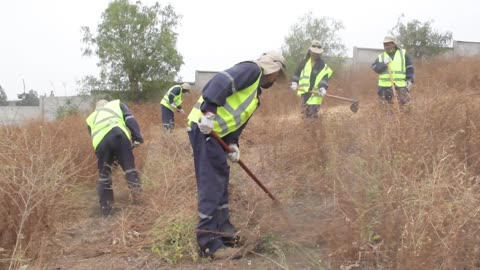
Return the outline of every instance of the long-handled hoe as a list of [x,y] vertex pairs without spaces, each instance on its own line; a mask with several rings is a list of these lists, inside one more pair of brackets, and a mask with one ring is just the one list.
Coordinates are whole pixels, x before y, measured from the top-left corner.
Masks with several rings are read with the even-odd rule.
[[400,105],[398,104],[398,100],[394,100],[397,99],[397,94],[398,94],[396,90],[396,85],[395,85],[393,77],[392,72],[390,65],[388,62],[387,67],[389,75],[389,77],[392,87],[393,95],[392,100],[395,104],[395,109],[396,107],[397,112],[400,112]]
[[[245,171],[268,196],[276,203],[280,203],[277,199],[261,182],[248,168],[240,159],[237,163],[242,167]],[[210,135],[218,141],[222,147],[226,152],[231,153],[232,151],[228,145],[213,131],[211,131]]]
[[359,107],[359,101],[357,100],[347,98],[333,95],[327,94],[324,95],[327,97],[332,98],[344,101],[347,101],[352,103],[350,107],[350,110],[354,113],[356,113],[358,111]]
[[[274,208],[278,210],[281,214],[290,229],[293,227],[289,217],[286,212],[279,200],[266,188],[263,184],[250,170],[240,159],[237,163],[241,166],[244,170],[255,182],[273,201],[274,202],[273,204]],[[231,153],[232,151],[228,145],[213,131],[211,131],[210,135],[217,141],[219,142],[222,147],[226,152]]]
[[[329,94],[325,94],[325,97],[336,99],[344,101],[351,102],[350,110],[354,113],[355,113],[358,111],[359,107],[359,101],[357,100],[352,99],[338,96]],[[306,92],[315,95],[319,95],[319,93],[317,92],[311,91]]]

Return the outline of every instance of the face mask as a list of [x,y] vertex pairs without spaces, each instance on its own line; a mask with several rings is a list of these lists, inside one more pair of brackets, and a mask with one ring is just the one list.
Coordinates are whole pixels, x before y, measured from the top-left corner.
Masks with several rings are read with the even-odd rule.
[[261,86],[262,88],[267,89],[271,87],[274,83],[275,82],[264,82],[266,83],[262,83]]

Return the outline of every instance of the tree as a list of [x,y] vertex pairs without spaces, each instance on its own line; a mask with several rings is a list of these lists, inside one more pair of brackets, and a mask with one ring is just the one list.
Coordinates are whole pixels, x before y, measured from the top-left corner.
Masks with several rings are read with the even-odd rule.
[[99,59],[98,65],[101,69],[99,81],[95,82],[95,86],[106,85],[111,89],[124,91],[126,90],[133,91],[138,99],[144,83],[154,81],[173,81],[183,63],[183,57],[176,51],[177,33],[175,32],[180,16],[176,14],[172,6],[168,5],[163,8],[157,3],[150,7],[141,5],[141,1],[131,5],[127,0],[115,0],[109,4],[108,8],[102,13],[102,20],[97,29],[97,36],[93,35],[88,27],[81,27],[84,35],[83,42],[86,46],[83,50],[83,55],[89,56],[93,54],[97,55]]
[[28,91],[30,92],[19,94],[17,96],[19,100],[19,101],[16,102],[16,106],[39,106],[40,100],[39,102],[38,94],[36,91],[32,90]]
[[300,18],[298,22],[291,27],[289,33],[285,39],[285,43],[282,47],[282,51],[287,65],[289,67],[288,72],[293,74],[295,68],[304,58],[308,48],[310,47],[311,41],[315,39],[320,41],[323,45],[325,56],[340,59],[346,55],[346,47],[342,42],[338,32],[345,28],[344,27],[342,22],[331,18],[325,17],[317,18],[313,16],[311,11]]
[[0,88],[0,106],[7,106],[8,104],[7,100],[7,96],[3,88],[2,87],[1,85]]
[[423,23],[417,20],[412,20],[406,23],[403,22],[404,15],[401,15],[397,21],[397,25],[392,28],[391,33],[392,35],[396,36],[400,44],[416,59],[421,59],[430,58],[434,56],[440,55],[446,51],[451,47],[452,37],[452,32],[446,32],[442,33],[432,28],[433,21],[428,21]]

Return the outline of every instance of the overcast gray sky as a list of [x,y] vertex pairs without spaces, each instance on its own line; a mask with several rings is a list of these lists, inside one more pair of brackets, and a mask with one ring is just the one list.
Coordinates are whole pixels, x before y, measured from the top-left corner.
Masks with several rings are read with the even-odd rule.
[[[341,35],[351,56],[353,46],[381,48],[383,36],[394,26],[399,15],[405,14],[407,20],[416,19],[423,21],[434,20],[434,28],[440,31],[451,31],[455,40],[480,41],[480,0],[459,0],[455,1],[437,0],[425,0],[381,1],[377,0],[351,1],[344,0],[328,1],[297,0],[291,1],[276,1],[244,0],[240,1],[214,0],[190,0],[160,1],[143,0],[143,4],[151,5],[156,2],[163,4],[171,3],[178,14],[183,16],[179,29],[178,50],[184,57],[184,62],[179,75],[185,81],[194,81],[195,70],[219,70],[227,68],[239,61],[255,59],[260,53],[270,49],[280,49],[291,26],[298,21],[299,17],[310,11],[317,17],[326,16],[342,21],[346,27]],[[108,7],[109,0],[1,0],[0,8],[0,84],[5,90],[9,99],[16,99],[16,94],[23,92],[23,79],[27,90],[32,89],[38,91],[40,95],[54,90],[57,96],[76,94],[76,81],[87,75],[98,75],[97,59],[81,57],[81,26],[88,26],[94,31],[100,20],[101,13]]]

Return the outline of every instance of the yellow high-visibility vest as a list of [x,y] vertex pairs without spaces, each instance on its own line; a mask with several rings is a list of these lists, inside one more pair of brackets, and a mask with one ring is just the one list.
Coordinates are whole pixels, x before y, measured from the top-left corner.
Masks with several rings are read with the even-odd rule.
[[[406,62],[405,58],[406,52],[404,49],[398,49],[395,53],[394,57],[389,64],[392,76],[394,82],[397,87],[406,87],[407,83],[406,82]],[[379,75],[378,86],[383,87],[390,87],[392,86],[389,73],[387,69]],[[378,56],[378,61],[383,62],[385,57],[390,56],[385,52]]]
[[[320,71],[315,80],[314,88],[310,91],[313,93],[306,103],[310,105],[320,105],[324,99],[320,96],[316,95],[316,93],[319,93],[319,85],[322,79],[327,74],[329,79],[332,76],[333,72],[328,66],[329,65],[325,64],[324,68]],[[310,83],[310,77],[312,70],[312,62],[310,58],[305,65],[301,73],[299,83],[299,87],[297,93],[298,96],[301,96],[309,91]]]
[[87,117],[86,121],[91,130],[92,143],[95,150],[100,142],[101,142],[108,132],[115,127],[119,127],[131,141],[131,136],[123,117],[123,113],[120,107],[120,100],[115,100],[110,102],[109,102],[103,107],[96,110]]
[[[225,105],[217,108],[217,113],[215,117],[213,130],[221,137],[233,132],[242,126],[254,113],[258,106],[258,101],[257,92],[262,74],[262,71],[256,81],[251,85],[241,90],[236,91],[226,99]],[[200,107],[204,101],[201,95],[188,117],[190,125],[193,122],[197,123],[203,114],[200,109]]]
[[174,97],[173,101],[177,107],[181,105],[182,103],[182,87],[179,85],[175,85],[171,87],[164,96],[160,103],[161,104],[173,111],[177,109],[171,105],[169,101],[169,96],[172,91],[175,87],[180,87],[180,93]]

